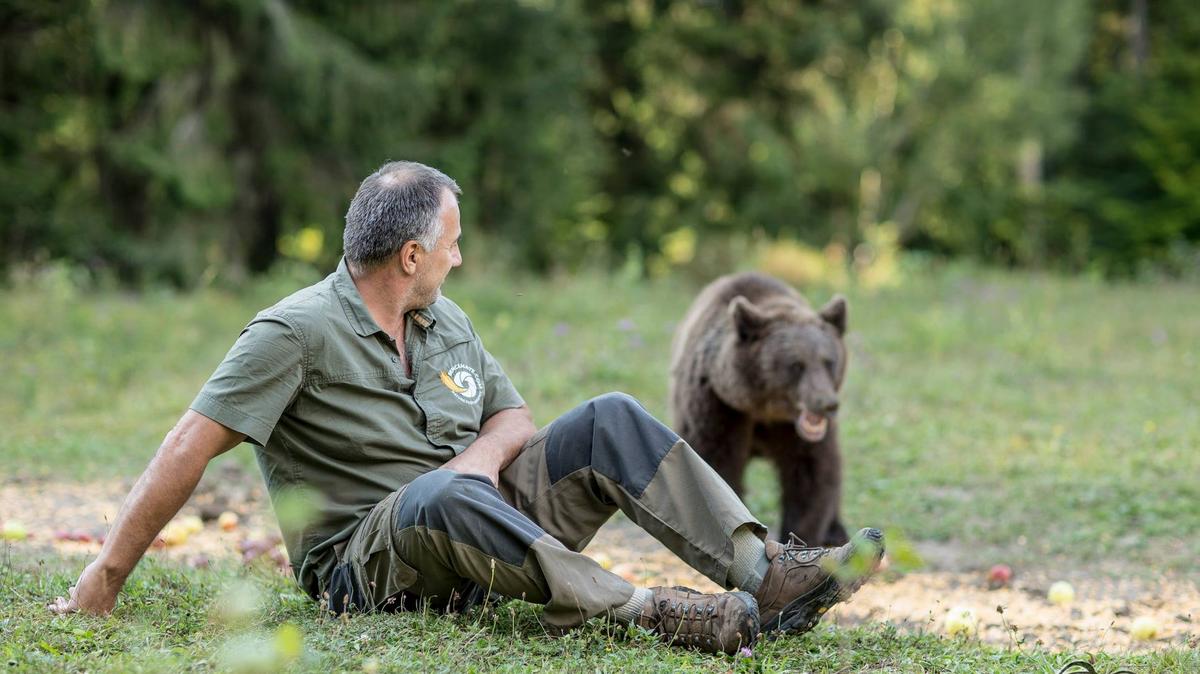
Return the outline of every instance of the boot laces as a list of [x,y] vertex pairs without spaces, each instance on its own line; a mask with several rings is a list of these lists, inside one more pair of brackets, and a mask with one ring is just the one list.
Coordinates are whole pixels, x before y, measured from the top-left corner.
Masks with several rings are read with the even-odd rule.
[[789,540],[783,547],[782,555],[785,559],[804,564],[813,562],[821,558],[826,552],[825,548],[808,546],[806,542],[793,533],[789,532]]
[[712,624],[716,616],[716,607],[711,603],[702,604],[694,601],[681,600],[673,601],[664,598],[658,604],[660,623],[666,631],[673,634],[677,637],[688,639],[705,638],[710,636],[712,631]]

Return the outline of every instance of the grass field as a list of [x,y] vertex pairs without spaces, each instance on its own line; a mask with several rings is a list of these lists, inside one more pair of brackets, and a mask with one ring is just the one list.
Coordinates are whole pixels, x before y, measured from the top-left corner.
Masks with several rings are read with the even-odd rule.
[[[909,272],[900,286],[874,293],[849,290],[851,370],[842,401],[842,444],[847,460],[844,512],[850,525],[872,524],[924,546],[954,552],[957,565],[983,565],[1000,556],[1026,566],[1125,576],[1196,575],[1200,519],[1200,288],[1184,285],[1112,285],[1091,281],[950,267]],[[566,639],[545,638],[532,607],[515,603],[449,620],[415,614],[327,621],[287,583],[266,573],[223,567],[198,572],[152,562],[141,565],[112,619],[47,618],[40,606],[67,587],[83,560],[37,559],[14,546],[0,560],[0,654],[17,672],[84,668],[96,671],[206,670],[256,666],[251,655],[267,654],[297,670],[354,671],[494,669],[657,670],[815,671],[1056,672],[1067,656],[896,633],[885,626],[818,630],[811,636],[762,644],[751,658],[719,659],[668,649],[594,625]],[[136,475],[254,311],[302,284],[298,276],[277,276],[237,293],[83,293],[60,274],[0,292],[0,459],[5,481],[52,479],[80,481]],[[671,334],[698,287],[680,280],[641,282],[591,273],[548,280],[503,278],[463,270],[445,290],[465,308],[543,424],[588,397],[608,390],[627,390],[659,415],[665,414],[667,356]],[[210,618],[223,587],[240,578],[268,591],[264,606],[243,625]],[[1097,672],[1126,666],[1139,673],[1200,671],[1196,650],[1138,656],[1099,656]],[[766,466],[754,466],[748,503],[765,520],[773,519],[777,493]],[[219,460],[253,463],[246,446]],[[810,299],[823,303],[829,291],[809,288]]]

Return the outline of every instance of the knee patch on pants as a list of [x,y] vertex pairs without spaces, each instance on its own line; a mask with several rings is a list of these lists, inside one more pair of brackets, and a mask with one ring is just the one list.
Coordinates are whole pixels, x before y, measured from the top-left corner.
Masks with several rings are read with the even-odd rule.
[[588,466],[617,483],[630,495],[639,498],[655,475],[661,462],[678,439],[676,434],[652,416],[632,397],[622,393],[611,393],[596,398],[560,417],[549,429],[545,452],[547,469],[552,485],[571,473]]
[[503,562],[517,566],[522,564],[532,543],[545,534],[541,528],[504,502],[496,488],[484,477],[440,469],[425,474],[410,483],[396,508],[394,524],[397,531],[412,527],[424,527],[429,530],[443,532],[453,541],[471,546]]

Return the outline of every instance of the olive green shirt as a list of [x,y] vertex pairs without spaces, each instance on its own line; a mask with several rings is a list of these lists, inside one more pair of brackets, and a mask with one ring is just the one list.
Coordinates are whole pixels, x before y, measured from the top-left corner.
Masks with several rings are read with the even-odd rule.
[[[319,283],[299,291],[254,317],[191,405],[191,409],[249,437],[279,518],[292,566],[301,585],[316,598],[334,565],[333,546],[349,537],[358,521],[378,502],[413,479],[451,459],[474,441],[484,421],[499,411],[525,404],[495,359],[485,349],[464,311],[444,296],[427,308],[408,313],[405,323],[405,351],[412,366],[409,377],[395,343],[372,319],[343,261],[335,272]],[[299,518],[284,516],[297,510],[294,494],[307,494],[316,514]]]

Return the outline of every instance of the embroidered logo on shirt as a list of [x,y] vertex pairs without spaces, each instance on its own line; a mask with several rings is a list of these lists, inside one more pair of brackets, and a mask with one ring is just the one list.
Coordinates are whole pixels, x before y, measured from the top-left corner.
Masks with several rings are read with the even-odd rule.
[[443,384],[459,399],[473,405],[481,399],[483,392],[482,380],[474,369],[462,363],[452,366],[448,371],[442,371],[439,376]]

